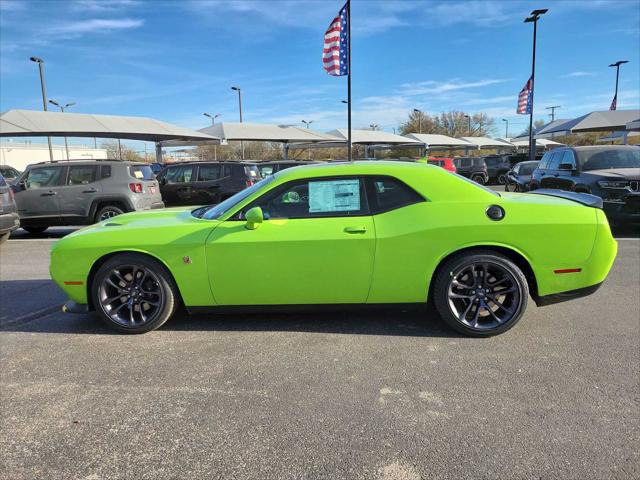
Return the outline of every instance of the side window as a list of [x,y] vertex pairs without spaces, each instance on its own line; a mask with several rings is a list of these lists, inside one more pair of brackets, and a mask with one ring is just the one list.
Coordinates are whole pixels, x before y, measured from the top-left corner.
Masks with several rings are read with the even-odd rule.
[[62,171],[62,167],[41,167],[39,168],[34,168],[29,171],[25,180],[25,187],[29,189],[50,188],[59,184],[60,176]]
[[223,168],[222,173],[222,177],[227,177],[231,176],[232,172],[232,167],[229,165],[224,165]]
[[101,168],[101,177],[102,179],[111,177],[111,166],[109,165],[102,165]]
[[329,217],[336,217],[368,214],[367,200],[363,181],[358,178],[340,177],[325,179],[312,179],[290,182],[269,192],[246,207],[243,212],[257,206],[261,207],[265,219]]
[[266,165],[264,166],[260,166],[259,168],[261,176],[264,177],[274,174],[273,173],[274,168],[273,165]]
[[193,165],[182,165],[180,166],[173,166],[168,168],[166,175],[166,184],[186,183],[191,182],[193,171]]
[[558,170],[561,162],[560,162],[563,156],[563,152],[555,152],[553,153],[552,154],[551,159],[548,164],[547,169],[552,170]]
[[570,164],[574,170],[576,167],[576,161],[572,150],[566,150],[562,158],[561,164]]
[[399,180],[391,177],[368,177],[366,180],[369,193],[371,212],[374,214],[380,213],[399,208],[416,203],[424,201],[424,199],[411,188]]
[[198,181],[210,181],[217,180],[220,176],[221,169],[221,165],[210,165],[204,164],[199,166],[198,177]]
[[67,185],[71,186],[76,185],[83,185],[95,182],[97,174],[98,169],[96,165],[73,165],[69,167],[69,171],[67,181]]

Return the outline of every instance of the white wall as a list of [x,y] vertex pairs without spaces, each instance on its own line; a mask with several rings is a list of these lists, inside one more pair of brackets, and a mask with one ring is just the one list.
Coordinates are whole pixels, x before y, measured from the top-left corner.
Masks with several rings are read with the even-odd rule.
[[[48,145],[47,143],[37,143],[39,144],[20,142],[2,142],[0,145],[0,165],[8,165],[21,171],[24,171],[27,165],[50,160]],[[106,149],[92,147],[81,145],[73,145],[69,144],[69,155],[71,159],[107,159],[107,153]],[[52,146],[54,160],[66,160],[67,158],[64,143],[53,143]]]

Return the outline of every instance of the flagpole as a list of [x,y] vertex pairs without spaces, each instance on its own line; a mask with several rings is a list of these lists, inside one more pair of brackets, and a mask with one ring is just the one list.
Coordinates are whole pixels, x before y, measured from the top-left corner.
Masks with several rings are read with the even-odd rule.
[[535,79],[536,46],[537,24],[537,18],[532,22],[534,23],[533,34],[533,45],[532,68],[531,81],[532,79],[531,92],[531,104],[530,111],[529,134],[529,160],[531,161],[535,160],[535,153],[536,149],[533,138],[533,119],[534,101]]
[[351,19],[350,0],[347,0],[346,4],[347,6],[347,26],[348,48],[347,56],[348,60],[348,108],[348,161],[353,162],[352,153],[352,107],[351,84]]

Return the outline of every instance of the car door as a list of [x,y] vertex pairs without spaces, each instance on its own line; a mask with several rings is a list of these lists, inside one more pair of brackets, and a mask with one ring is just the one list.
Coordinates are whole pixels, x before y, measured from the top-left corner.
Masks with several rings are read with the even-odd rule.
[[194,204],[199,204],[206,205],[220,202],[221,192],[221,182],[223,166],[220,164],[200,164],[197,169],[196,180],[192,185],[192,193],[191,197]]
[[570,191],[574,189],[575,182],[574,180],[577,166],[574,154],[572,150],[569,149],[565,150],[559,163],[558,175],[556,178],[556,188]]
[[67,167],[57,165],[48,165],[44,166],[31,168],[21,180],[15,193],[15,198],[18,209],[19,217],[26,219],[31,219],[42,218],[47,220],[47,223],[57,223],[60,219],[60,209],[58,192]]
[[[273,188],[214,229],[207,241],[206,252],[211,287],[217,303],[223,305],[327,304],[365,303],[370,286],[375,248],[375,233],[362,178],[349,176],[298,180]],[[261,207],[265,219],[256,230],[245,228],[244,213],[255,206]]]
[[162,197],[167,206],[181,206],[194,204],[191,198],[192,194],[193,165],[189,164],[183,165],[173,165],[167,168],[166,172],[162,178],[161,191]]
[[61,218],[66,223],[72,222],[76,219],[86,219],[89,215],[93,201],[97,198],[101,190],[100,184],[96,182],[98,174],[98,165],[69,165],[63,185],[58,190],[59,197]]

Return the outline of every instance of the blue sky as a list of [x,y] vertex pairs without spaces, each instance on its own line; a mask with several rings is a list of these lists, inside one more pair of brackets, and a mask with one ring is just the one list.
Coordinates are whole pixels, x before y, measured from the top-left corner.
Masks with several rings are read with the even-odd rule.
[[[202,112],[221,113],[221,121],[238,121],[237,96],[229,87],[238,84],[243,90],[244,121],[299,124],[302,119],[315,121],[312,127],[323,131],[346,126],[345,106],[339,101],[346,97],[346,78],[328,76],[321,67],[322,43],[325,29],[341,7],[342,1],[213,0],[145,2],[133,0],[21,1],[1,0],[0,31],[0,110],[16,108],[41,109],[41,99],[36,65],[28,60],[32,54],[44,58],[48,96],[61,102],[76,101],[75,112],[149,116],[196,129],[209,125]],[[530,73],[532,26],[522,21],[533,8],[550,8],[539,24],[536,82],[536,118],[547,119],[545,106],[561,105],[556,117],[574,117],[590,111],[608,109],[613,93],[616,72],[607,65],[622,58],[631,61],[622,67],[618,108],[640,108],[640,8],[637,0],[513,1],[352,1],[354,128],[365,127],[374,122],[391,132],[414,107],[430,113],[452,110],[487,113],[497,119],[496,135],[504,135],[501,118],[509,118],[514,131],[523,130],[528,118],[515,115],[516,97]]]

